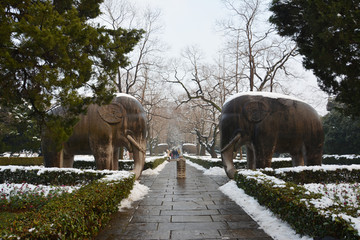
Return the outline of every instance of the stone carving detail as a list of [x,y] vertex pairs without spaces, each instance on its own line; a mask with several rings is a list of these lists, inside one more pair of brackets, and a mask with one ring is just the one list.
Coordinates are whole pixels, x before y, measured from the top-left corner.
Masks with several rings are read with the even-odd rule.
[[101,118],[106,122],[110,124],[113,124],[121,122],[123,119],[125,111],[123,106],[119,103],[110,103],[112,104],[101,106],[98,110],[98,112]]

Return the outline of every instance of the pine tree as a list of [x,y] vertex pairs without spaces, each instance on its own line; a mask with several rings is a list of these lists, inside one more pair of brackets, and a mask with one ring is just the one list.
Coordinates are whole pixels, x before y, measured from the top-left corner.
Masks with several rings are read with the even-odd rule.
[[269,19],[276,27],[280,35],[291,37],[297,44],[300,52],[303,56],[303,63],[305,68],[313,70],[318,79],[318,83],[321,88],[328,93],[336,96],[337,101],[343,103],[343,112],[356,116],[360,116],[360,79],[359,75],[360,61],[360,33],[359,29],[360,19],[360,5],[359,0],[330,0],[326,1],[322,0],[295,0],[289,1],[277,0],[273,0],[270,10],[274,13]]
[[[114,90],[110,83],[110,79],[114,78],[119,66],[125,66],[127,62],[126,54],[131,51],[142,35],[142,30],[125,30],[120,28],[115,30],[109,30],[103,27],[90,25],[88,20],[97,17],[100,13],[99,5],[104,0],[69,0],[41,1],[25,0],[21,1],[11,0],[0,1],[0,106],[22,113],[23,121],[35,121],[38,126],[48,125],[52,127],[60,145],[71,133],[72,127],[76,124],[78,115],[85,112],[87,107],[91,103],[103,104],[110,101]],[[61,104],[66,110],[66,114],[60,117],[52,114],[52,110]],[[85,96],[81,93],[86,89],[92,96]]]

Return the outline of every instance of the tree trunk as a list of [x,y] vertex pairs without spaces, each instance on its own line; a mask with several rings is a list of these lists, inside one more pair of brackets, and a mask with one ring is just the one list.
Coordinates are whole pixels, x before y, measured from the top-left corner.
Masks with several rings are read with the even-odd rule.
[[201,156],[205,156],[206,155],[206,151],[204,146],[200,145],[199,155]]
[[209,152],[212,158],[217,158],[217,154],[213,148],[210,152]]

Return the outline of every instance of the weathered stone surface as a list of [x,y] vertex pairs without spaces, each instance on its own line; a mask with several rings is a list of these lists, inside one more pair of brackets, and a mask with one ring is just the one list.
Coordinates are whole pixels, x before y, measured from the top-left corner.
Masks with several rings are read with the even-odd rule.
[[253,240],[258,239],[267,240],[271,239],[245,211],[221,192],[218,188],[229,180],[226,176],[221,177],[217,176],[205,176],[198,170],[191,166],[187,165],[187,174],[185,179],[176,179],[176,166],[175,162],[170,162],[158,176],[142,176],[140,180],[141,184],[148,186],[151,190],[147,196],[142,200],[133,204],[135,207],[124,212],[115,215],[110,223],[96,238],[97,240],[124,239],[249,239]]

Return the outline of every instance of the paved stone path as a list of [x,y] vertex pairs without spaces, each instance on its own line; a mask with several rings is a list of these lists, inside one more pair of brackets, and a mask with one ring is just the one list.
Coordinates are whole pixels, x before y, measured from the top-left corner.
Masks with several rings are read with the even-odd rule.
[[120,212],[115,215],[107,227],[98,234],[96,240],[125,239],[250,239],[254,240],[257,239],[268,240],[272,239],[262,230],[254,220],[245,213],[243,209],[217,189],[228,181],[227,177],[207,176],[195,168],[187,164],[186,167],[186,179],[177,179],[176,162],[169,162],[158,176],[141,176],[140,183],[149,187],[150,191],[143,200],[138,201],[133,204],[133,208],[125,212]]

